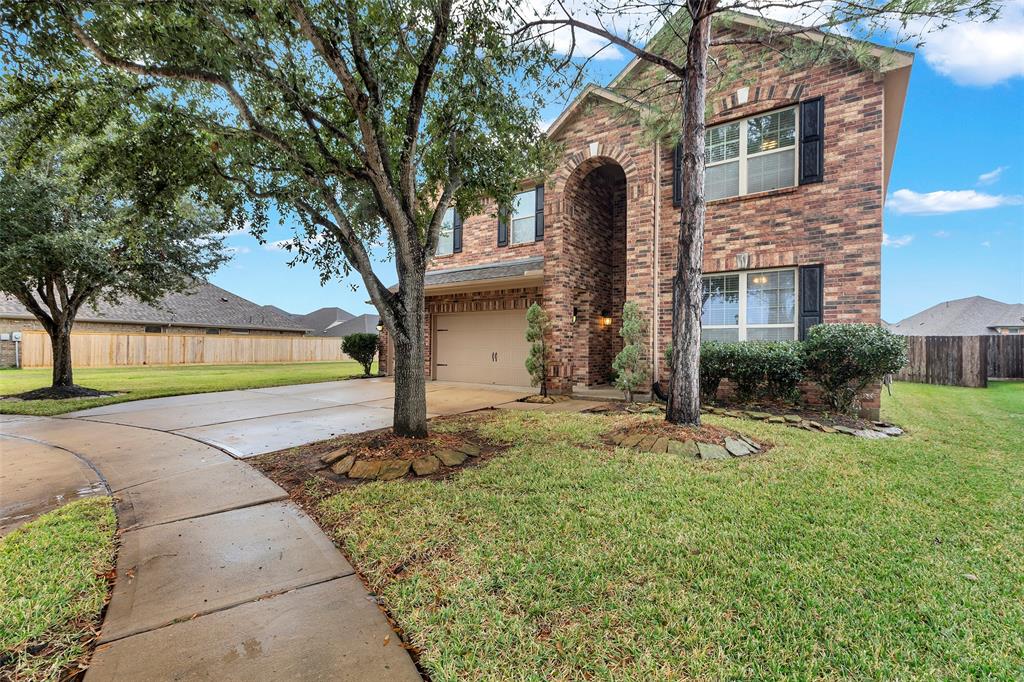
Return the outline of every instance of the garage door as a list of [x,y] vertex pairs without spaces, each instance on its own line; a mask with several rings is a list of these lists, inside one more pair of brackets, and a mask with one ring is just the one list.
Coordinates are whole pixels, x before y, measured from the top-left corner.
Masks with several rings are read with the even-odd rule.
[[530,386],[530,378],[525,366],[529,345],[525,339],[526,320],[524,311],[503,311],[499,312],[481,312],[438,315],[436,319],[436,351],[435,356],[436,376],[437,380],[519,386]]

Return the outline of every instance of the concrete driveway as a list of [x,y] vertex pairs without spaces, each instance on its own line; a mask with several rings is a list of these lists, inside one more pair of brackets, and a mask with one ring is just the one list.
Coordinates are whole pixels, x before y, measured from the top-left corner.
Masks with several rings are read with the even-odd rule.
[[[349,433],[361,432],[390,426],[393,418],[394,382],[386,377],[179,396],[116,404],[68,414],[64,417],[151,429],[179,435],[214,446],[236,457],[249,457]],[[427,408],[429,417],[461,413],[510,403],[535,391],[527,388],[440,382],[427,382]]]

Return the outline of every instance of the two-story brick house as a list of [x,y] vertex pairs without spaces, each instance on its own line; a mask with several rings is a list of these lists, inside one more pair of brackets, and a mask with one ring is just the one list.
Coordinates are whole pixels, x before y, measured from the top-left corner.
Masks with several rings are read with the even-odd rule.
[[[662,352],[671,335],[672,289],[679,225],[677,160],[673,144],[651,140],[642,123],[644,111],[629,94],[646,81],[662,77],[657,68],[637,59],[606,88],[589,85],[550,127],[547,134],[565,150],[557,169],[541,183],[525,184],[514,205],[500,212],[493,206],[481,216],[448,216],[442,242],[426,276],[427,376],[431,379],[526,386],[525,308],[539,301],[553,319],[551,384],[557,392],[606,383],[614,354],[620,349],[619,320],[624,301],[636,301],[650,320],[650,354],[659,377],[666,377]],[[872,46],[872,65],[836,62],[790,71],[777,60],[751,54],[737,86],[715,94],[707,135],[704,338],[726,340],[797,339],[815,322],[880,322],[882,213],[913,55]],[[742,17],[731,30],[745,30]],[[812,32],[799,39],[814,40],[821,37]]]

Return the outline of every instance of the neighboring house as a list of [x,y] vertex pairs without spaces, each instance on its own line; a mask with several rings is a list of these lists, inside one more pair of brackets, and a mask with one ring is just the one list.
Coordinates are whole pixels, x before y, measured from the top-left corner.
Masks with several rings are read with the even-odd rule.
[[[623,302],[636,301],[652,328],[649,350],[658,378],[668,377],[661,354],[671,337],[672,289],[679,232],[679,158],[670,140],[652,141],[641,124],[642,110],[629,95],[665,78],[659,68],[636,59],[607,88],[588,86],[551,126],[547,135],[564,149],[557,167],[543,184],[527,182],[511,207],[471,216],[448,214],[437,254],[426,273],[428,378],[528,386],[524,310],[536,300],[553,320],[551,386],[561,392],[607,382],[612,361],[622,343],[618,333]],[[740,83],[712,97],[707,136],[704,339],[798,339],[813,324],[824,322],[880,322],[883,202],[893,160],[913,55],[867,44],[864,51],[874,68],[850,62],[789,71],[777,56],[748,54],[746,64],[726,64],[730,55],[719,54],[716,68],[741,72]],[[732,31],[742,33],[760,21],[741,16]],[[821,35],[809,30],[801,39],[817,41]]]
[[364,314],[356,316],[338,307],[324,307],[304,315],[288,313],[273,306],[265,306],[274,308],[284,314],[289,316],[304,326],[310,328],[313,336],[334,337],[340,338],[355,333],[377,333],[377,326],[379,322],[379,316],[372,314]]
[[907,336],[964,336],[1010,334],[1024,334],[1024,303],[1010,304],[979,296],[974,296],[940,303],[894,324],[889,325],[889,329],[895,333]]
[[[287,315],[257,304],[203,280],[193,289],[185,292],[168,294],[157,304],[153,305],[127,299],[115,305],[101,302],[94,308],[87,304],[81,308],[74,324],[74,331],[193,334],[307,335],[309,329]],[[0,333],[42,329],[36,318],[14,298],[0,294]]]

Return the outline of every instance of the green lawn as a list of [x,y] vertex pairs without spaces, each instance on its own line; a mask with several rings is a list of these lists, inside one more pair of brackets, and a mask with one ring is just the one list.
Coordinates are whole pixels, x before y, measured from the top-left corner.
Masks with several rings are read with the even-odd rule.
[[[357,362],[348,361],[286,364],[157,366],[88,369],[76,369],[74,373],[75,383],[99,390],[124,393],[113,397],[30,401],[0,401],[0,414],[8,413],[42,415],[53,415],[113,403],[175,395],[328,381],[362,375],[362,368]],[[19,370],[0,370],[0,395],[16,394],[50,385],[50,369],[23,369]]]
[[94,497],[73,502],[24,525],[0,541],[0,680],[62,680],[61,672],[81,659],[99,625],[99,617],[106,600],[108,585],[106,576],[113,567],[116,521],[110,497]]
[[406,481],[363,485],[322,500],[318,513],[420,652],[422,664],[434,681],[459,679],[1023,679],[1024,666],[1024,382],[973,390],[898,383],[882,414],[910,431],[901,439],[870,441],[725,418],[707,419],[777,446],[763,457],[708,463],[607,448],[596,440],[617,418],[500,411],[479,426],[481,436],[514,444],[506,454],[445,481]]

